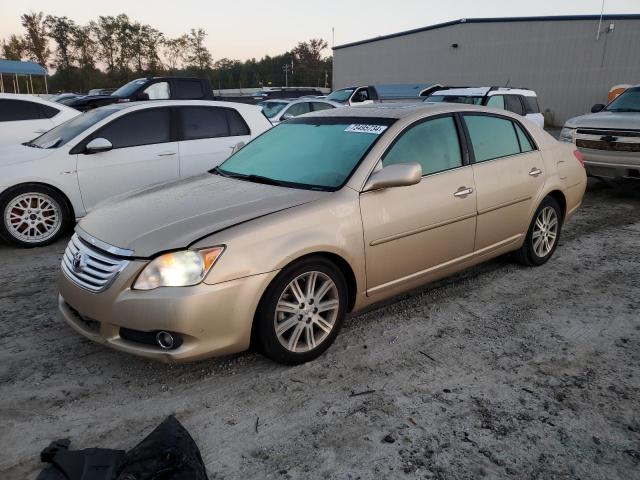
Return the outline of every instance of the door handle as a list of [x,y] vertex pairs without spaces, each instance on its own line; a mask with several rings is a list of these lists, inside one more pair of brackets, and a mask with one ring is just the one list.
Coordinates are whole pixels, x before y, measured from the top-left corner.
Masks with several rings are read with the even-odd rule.
[[530,170],[529,175],[533,177],[536,177],[542,174],[543,173],[542,170],[539,169],[535,167]]
[[172,156],[176,154],[176,152],[162,152],[157,155],[161,157],[164,156]]
[[472,193],[473,193],[473,188],[462,186],[453,194],[456,197],[460,198],[464,198]]

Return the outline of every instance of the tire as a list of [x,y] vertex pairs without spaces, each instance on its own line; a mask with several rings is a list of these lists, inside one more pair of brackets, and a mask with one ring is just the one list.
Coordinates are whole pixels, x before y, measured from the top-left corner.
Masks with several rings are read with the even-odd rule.
[[[284,269],[273,281],[263,295],[256,317],[255,340],[264,355],[276,362],[289,365],[301,364],[317,358],[331,345],[340,330],[346,314],[348,301],[348,289],[343,275],[333,263],[321,257],[308,257]],[[307,289],[312,285],[311,295]],[[327,308],[323,312],[318,309]]]
[[553,197],[547,196],[543,200],[537,209],[530,224],[525,241],[521,248],[515,252],[515,257],[518,262],[528,266],[540,266],[547,262],[551,257],[555,251],[560,239],[563,217],[561,209],[558,203]]
[[71,228],[73,216],[71,208],[65,198],[56,190],[45,185],[37,184],[25,184],[9,189],[0,196],[0,238],[13,245],[27,248],[44,246],[53,243]]

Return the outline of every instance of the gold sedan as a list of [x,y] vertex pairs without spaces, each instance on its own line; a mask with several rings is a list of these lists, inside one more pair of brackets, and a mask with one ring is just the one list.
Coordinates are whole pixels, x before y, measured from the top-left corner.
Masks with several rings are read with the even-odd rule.
[[120,350],[172,363],[243,351],[253,344],[273,360],[292,365],[316,358],[333,342],[347,313],[511,251],[524,264],[538,266],[549,260],[558,245],[562,227],[580,205],[587,181],[580,154],[572,145],[562,144],[525,119],[507,112],[465,105],[391,105],[328,110],[292,119],[264,133],[207,174],[151,188],[105,204],[82,220],[65,251],[59,283],[59,309],[64,319],[82,335]]

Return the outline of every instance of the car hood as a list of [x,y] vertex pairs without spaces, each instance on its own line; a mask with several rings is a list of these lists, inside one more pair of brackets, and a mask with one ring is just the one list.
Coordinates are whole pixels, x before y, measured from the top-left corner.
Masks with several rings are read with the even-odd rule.
[[[0,146],[0,167],[23,163],[39,160],[47,157],[53,154],[57,149],[44,149],[32,147],[28,147],[21,144],[9,144]],[[0,176],[0,184],[2,184],[2,179]]]
[[110,245],[133,251],[135,257],[148,257],[162,251],[184,248],[208,235],[250,220],[316,200],[329,194],[327,192],[287,188],[261,184],[229,178],[213,174],[206,174],[151,187],[115,198],[102,204],[78,223],[81,230]]
[[596,113],[589,114],[569,119],[564,126],[572,128],[592,128],[615,129],[635,129],[640,123],[640,113],[636,112],[613,112],[604,111]]

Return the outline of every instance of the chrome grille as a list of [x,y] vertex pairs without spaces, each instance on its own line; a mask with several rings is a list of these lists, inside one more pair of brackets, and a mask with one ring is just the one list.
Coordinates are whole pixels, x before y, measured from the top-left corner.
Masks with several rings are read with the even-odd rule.
[[576,145],[582,148],[596,150],[616,151],[621,152],[640,152],[640,131],[636,130],[591,129],[585,128],[579,128],[576,132]]
[[112,283],[120,272],[126,267],[128,261],[108,254],[97,249],[83,242],[77,234],[74,234],[71,239],[65,251],[62,262],[62,269],[65,275],[76,284],[85,289],[96,293],[106,290]]

